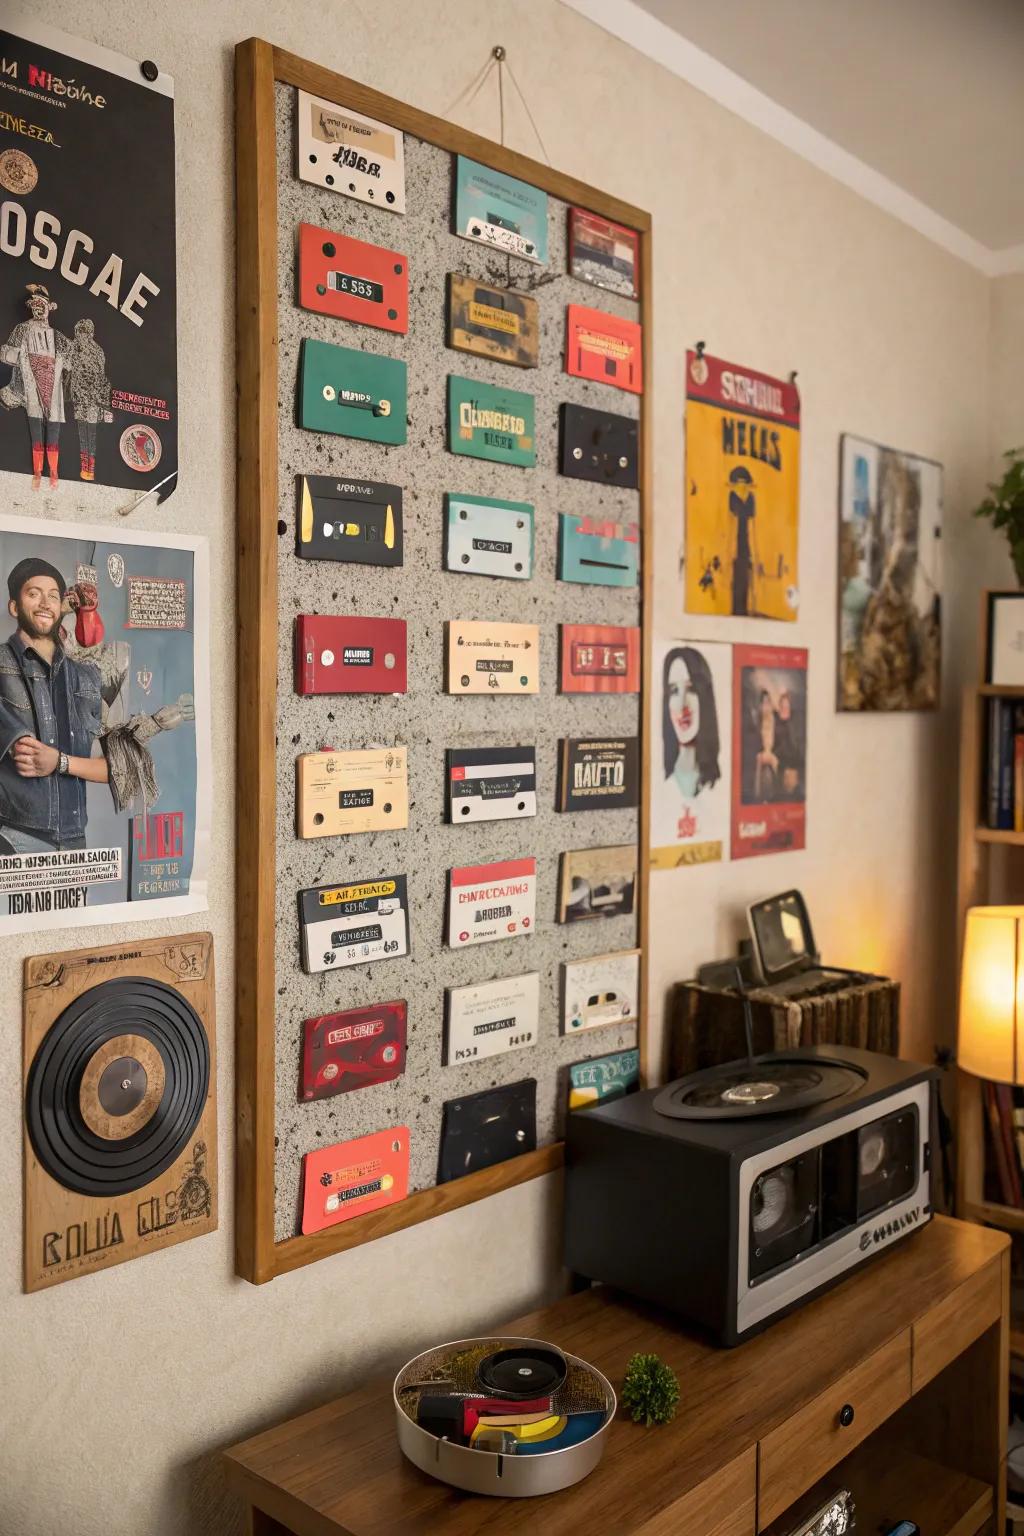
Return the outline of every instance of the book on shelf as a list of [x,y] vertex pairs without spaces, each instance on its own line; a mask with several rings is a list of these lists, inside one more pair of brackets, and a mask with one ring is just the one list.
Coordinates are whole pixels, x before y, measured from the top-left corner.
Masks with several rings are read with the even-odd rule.
[[991,830],[1024,831],[1024,705],[1010,699],[994,698],[988,701],[986,800],[986,822]]

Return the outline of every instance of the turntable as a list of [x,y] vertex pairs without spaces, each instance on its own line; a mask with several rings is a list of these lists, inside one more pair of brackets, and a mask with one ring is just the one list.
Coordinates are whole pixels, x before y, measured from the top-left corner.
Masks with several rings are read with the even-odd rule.
[[580,1277],[604,1282],[678,1313],[733,1345],[820,1292],[930,1219],[930,1166],[937,1069],[843,1047],[814,1047],[741,1059],[569,1116],[566,1146],[566,1265]]

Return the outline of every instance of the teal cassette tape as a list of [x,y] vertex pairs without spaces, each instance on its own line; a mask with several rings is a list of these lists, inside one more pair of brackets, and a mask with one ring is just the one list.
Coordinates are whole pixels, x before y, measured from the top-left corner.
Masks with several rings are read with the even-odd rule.
[[404,361],[306,338],[303,342],[300,373],[299,424],[301,428],[392,445],[404,444],[407,439],[407,368]]
[[560,519],[558,579],[567,582],[625,588],[635,588],[638,581],[640,538],[640,528],[637,522],[625,522],[599,515],[562,513]]

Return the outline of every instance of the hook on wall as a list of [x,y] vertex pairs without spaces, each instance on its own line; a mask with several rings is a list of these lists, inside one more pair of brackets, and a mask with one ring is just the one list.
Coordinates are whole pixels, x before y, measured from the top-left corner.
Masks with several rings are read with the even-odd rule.
[[704,354],[706,344],[702,339],[696,342],[696,354],[698,358],[702,358]]
[[792,370],[789,375],[789,382],[791,385],[795,385],[797,380],[798,375],[797,370]]

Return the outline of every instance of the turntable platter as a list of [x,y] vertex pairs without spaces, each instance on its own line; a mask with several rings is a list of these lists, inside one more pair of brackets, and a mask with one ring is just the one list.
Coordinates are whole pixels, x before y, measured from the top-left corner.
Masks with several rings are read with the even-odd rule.
[[722,1119],[783,1114],[818,1105],[842,1096],[859,1086],[866,1076],[861,1069],[843,1061],[770,1055],[734,1062],[692,1074],[666,1086],[654,1101],[654,1111],[667,1117],[682,1119]]

